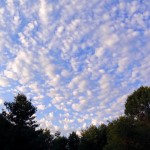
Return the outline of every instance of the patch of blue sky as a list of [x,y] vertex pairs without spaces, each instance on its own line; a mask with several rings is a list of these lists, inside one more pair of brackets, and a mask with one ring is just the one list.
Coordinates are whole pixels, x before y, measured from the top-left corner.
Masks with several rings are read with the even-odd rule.
[[6,0],[1,0],[0,3],[0,7],[4,7],[6,3]]
[[[42,119],[46,120],[49,113],[54,112],[51,117],[54,115],[55,121],[50,123],[50,125],[57,125],[62,131],[69,132],[69,129],[63,129],[64,125],[70,126],[71,122],[71,130],[79,129],[86,125],[90,125],[94,118],[97,125],[101,122],[108,120],[116,116],[117,112],[112,108],[110,104],[118,110],[118,115],[123,109],[123,102],[126,101],[122,97],[141,85],[148,85],[150,82],[148,77],[149,73],[149,43],[149,21],[150,17],[149,10],[150,2],[143,0],[123,1],[119,0],[111,1],[105,1],[94,0],[89,2],[85,1],[57,1],[46,0],[38,1],[34,0],[28,1],[13,1],[8,5],[5,1],[1,1],[0,5],[5,13],[1,16],[4,23],[0,25],[1,34],[5,41],[0,42],[1,51],[0,62],[0,76],[5,78],[0,80],[0,86],[5,86],[0,88],[0,98],[7,99],[5,93],[11,93],[11,99],[19,89],[30,97],[37,97],[34,101],[36,105],[40,108],[37,113],[38,120]],[[14,23],[14,16],[18,16],[19,22]],[[12,75],[17,75],[17,80],[12,79]],[[11,86],[6,85],[6,78]],[[64,122],[66,116],[69,122]],[[8,75],[3,73],[9,71]],[[40,95],[42,99],[37,100]],[[93,113],[93,117],[89,116]],[[79,122],[78,118],[82,119]],[[73,117],[74,122],[71,121]]]
[[[105,2],[103,2],[103,9],[105,10],[109,10],[113,7],[111,6],[114,6],[118,5],[119,0],[115,0],[113,1],[109,0]],[[130,0],[126,0],[128,1]]]

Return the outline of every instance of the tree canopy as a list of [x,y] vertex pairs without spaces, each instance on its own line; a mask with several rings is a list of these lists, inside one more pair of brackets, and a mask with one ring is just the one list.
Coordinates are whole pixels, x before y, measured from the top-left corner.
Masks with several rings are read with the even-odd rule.
[[14,99],[14,102],[5,102],[4,105],[7,109],[2,111],[2,114],[0,114],[0,145],[2,150],[49,150],[52,145],[52,140],[53,138],[49,130],[37,129],[38,125],[34,119],[35,119],[35,113],[37,109],[32,105],[31,100],[28,100],[26,96],[22,94],[18,94]]
[[78,135],[77,136],[76,132],[72,132],[72,134],[71,132],[68,138],[68,146],[69,150],[78,150],[79,149],[80,139]]
[[2,114],[4,118],[5,118],[13,124],[17,125],[21,127],[30,127],[34,128],[38,126],[36,123],[34,114],[35,114],[37,110],[36,107],[33,106],[30,100],[28,100],[26,96],[22,94],[18,94],[15,98],[14,96],[14,102],[5,102],[4,104],[7,110],[8,111],[3,110]]
[[135,120],[129,117],[122,116],[117,119],[110,122],[108,126],[107,127],[107,140],[108,144],[105,146],[104,150],[146,150],[150,148],[150,127],[149,125],[137,120]]
[[102,124],[102,125],[98,127],[94,125],[92,125],[86,129],[81,131],[81,138],[80,149],[83,150],[92,150],[90,149],[95,150],[102,150],[107,141],[106,136],[106,125]]
[[4,105],[7,109],[3,109],[0,115],[0,148],[3,150],[65,150],[146,150],[150,149],[150,91],[150,87],[141,87],[128,96],[128,97],[125,103],[125,115],[119,117],[111,121],[109,121],[108,125],[102,124],[98,126],[92,125],[80,131],[81,135],[82,136],[78,136],[74,131],[67,137],[63,135],[62,137],[58,130],[55,134],[51,134],[50,130],[46,129],[39,129],[36,121],[35,120],[35,114],[37,110],[35,106],[33,106],[32,101],[27,99],[27,97],[23,94],[19,94],[15,97],[13,102],[5,102]]
[[130,95],[128,97],[125,104],[125,116],[122,116],[110,122],[107,127],[107,140],[108,144],[105,146],[104,150],[145,150],[150,149],[150,142],[149,144],[150,138],[150,87],[143,87],[143,86],[136,90]]
[[144,120],[146,121],[150,121],[150,87],[142,87],[144,86],[141,87],[133,92],[131,95],[129,95],[125,104],[125,113],[126,115],[134,118],[135,119]]

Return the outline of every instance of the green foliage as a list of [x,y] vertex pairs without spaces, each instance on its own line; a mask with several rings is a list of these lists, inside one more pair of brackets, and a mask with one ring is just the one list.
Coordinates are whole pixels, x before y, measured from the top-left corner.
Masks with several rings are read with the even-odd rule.
[[57,135],[53,141],[53,145],[52,150],[67,150],[68,148],[68,140],[65,136],[61,136],[59,135],[61,134]]
[[150,138],[150,87],[141,87],[135,91],[130,95],[129,95],[125,104],[125,112],[126,116],[124,117],[120,117],[116,120],[113,121],[109,123],[107,131],[108,140],[108,144],[105,146],[104,150],[145,150],[150,149],[150,142],[149,144]]
[[102,125],[98,126],[99,134],[98,139],[99,137],[99,150],[102,150],[106,144],[107,142],[107,126],[104,124],[100,124]]
[[47,150],[51,149],[53,145],[53,141],[54,137],[55,136],[51,135],[50,130],[46,129],[44,131],[43,129],[40,135],[42,139],[41,141],[43,141],[43,146],[41,147],[45,147],[46,150]]
[[129,119],[125,117],[120,117],[119,119],[115,120],[110,123],[109,124],[107,128],[108,144],[105,148],[105,150],[125,150],[129,149],[130,150],[132,146],[132,150],[133,149],[132,145],[133,145],[132,137],[134,133],[133,132],[134,127],[133,120]]
[[128,117],[121,117],[116,120],[115,120],[110,123],[109,124],[107,129],[108,143],[105,147],[104,150],[145,150],[150,149],[150,142],[149,144],[150,138],[150,126],[141,122]]
[[68,149],[71,150],[78,150],[79,149],[80,139],[78,135],[77,136],[76,132],[73,132],[69,135],[68,140]]
[[150,87],[141,87],[135,91],[130,95],[129,95],[125,104],[125,113],[126,115],[134,118],[135,119],[137,119],[145,121],[150,122]]
[[107,141],[106,136],[106,127],[107,129],[106,125],[102,125],[98,127],[97,127],[93,125],[89,127],[85,130],[82,130],[81,135],[81,137],[80,150],[102,150]]
[[7,110],[8,111],[5,111],[3,110],[2,114],[4,118],[8,119],[7,120],[15,125],[17,125],[21,127],[29,127],[36,128],[38,126],[34,120],[35,118],[34,114],[35,114],[37,109],[32,104],[30,100],[27,100],[26,96],[22,94],[18,94],[14,99],[14,102],[5,102],[4,104]]

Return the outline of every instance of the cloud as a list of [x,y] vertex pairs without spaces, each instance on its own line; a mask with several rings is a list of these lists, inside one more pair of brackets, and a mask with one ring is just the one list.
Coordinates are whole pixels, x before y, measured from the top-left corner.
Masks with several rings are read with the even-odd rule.
[[150,54],[149,46],[150,35],[149,28],[149,10],[150,2],[142,0],[124,1],[103,1],[95,0],[91,2],[84,0],[69,1],[65,0],[58,1],[40,0],[37,1],[33,0],[30,1],[20,0],[16,2],[12,0],[7,0],[6,3],[0,1],[0,77],[0,98],[7,99],[8,95],[13,97],[15,93],[22,92],[32,99],[34,104],[38,107],[37,115],[39,123],[44,127],[49,127],[52,131],[61,130],[64,134],[74,130],[78,130],[91,124],[98,124],[114,118],[123,113],[124,107],[124,103],[128,94],[142,85],[150,85],[149,75],[150,73],[149,52]]
[[3,77],[1,77],[0,80],[0,87],[7,87],[9,84],[9,82],[7,78]]
[[78,104],[73,104],[72,107],[75,111],[80,111],[84,110],[87,105],[87,101],[83,99],[82,98]]
[[4,104],[4,100],[2,99],[0,99],[0,105],[3,105]]
[[45,110],[45,105],[40,104],[42,105],[37,105],[37,108],[40,110]]

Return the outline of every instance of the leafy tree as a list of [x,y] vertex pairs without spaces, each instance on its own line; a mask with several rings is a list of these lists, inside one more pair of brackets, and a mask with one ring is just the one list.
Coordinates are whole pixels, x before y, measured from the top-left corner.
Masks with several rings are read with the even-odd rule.
[[35,118],[34,114],[35,114],[37,110],[36,107],[33,106],[30,100],[29,99],[28,101],[26,96],[22,94],[18,94],[14,99],[14,102],[5,102],[4,104],[7,110],[8,111],[3,110],[2,114],[4,118],[5,118],[10,122],[15,125],[17,125],[21,127],[27,127],[36,128],[38,126],[34,120]]
[[142,120],[145,121],[150,122],[150,87],[142,87],[144,86],[141,87],[135,91],[130,95],[129,95],[125,104],[125,113],[126,115],[131,117],[135,119],[138,119],[142,121]]
[[34,133],[36,134],[36,137],[35,137],[33,142],[32,142],[34,146],[33,148],[36,150],[51,150],[53,145],[53,137],[54,139],[53,135],[51,135],[50,131],[47,129],[38,129],[40,130],[36,130]]
[[108,143],[105,147],[104,150],[145,150],[150,149],[150,142],[149,144],[150,138],[150,129],[149,125],[134,119],[127,117],[123,117],[123,116],[119,118],[115,120],[114,120],[110,123],[109,124],[107,128]]
[[76,132],[73,132],[69,135],[68,140],[68,149],[71,150],[78,150],[79,149],[80,139],[78,135],[77,136]]
[[44,139],[45,139],[44,142],[45,144],[43,145],[47,145],[48,148],[49,146],[50,150],[52,148],[54,136],[51,134],[50,130],[46,129],[43,131]]
[[135,126],[134,125],[133,119],[132,121],[131,119],[124,117],[120,117],[120,118],[109,123],[109,124],[107,128],[108,144],[109,145],[105,146],[104,150],[125,150],[130,149],[128,150],[132,149],[134,150],[134,142],[132,136],[134,135],[134,131],[133,130]]
[[139,150],[146,150],[150,149],[150,141],[149,143],[150,139],[150,125],[142,121],[143,122],[139,121],[136,121],[136,128],[135,126],[134,131],[135,135],[134,133],[134,139],[136,143],[136,146],[137,144]]
[[53,145],[52,150],[67,150],[68,149],[67,144],[68,146],[68,139],[64,136],[60,136],[60,132],[57,132],[55,137],[53,141]]
[[89,127],[85,130],[82,130],[81,135],[81,137],[80,150],[102,150],[107,141],[106,136],[106,127],[107,129],[106,125],[102,125],[98,127],[97,127],[93,125]]
[[98,139],[99,143],[98,141],[99,145],[99,150],[102,150],[107,143],[107,126],[104,124],[100,124],[102,125],[98,126],[98,132],[99,130]]

